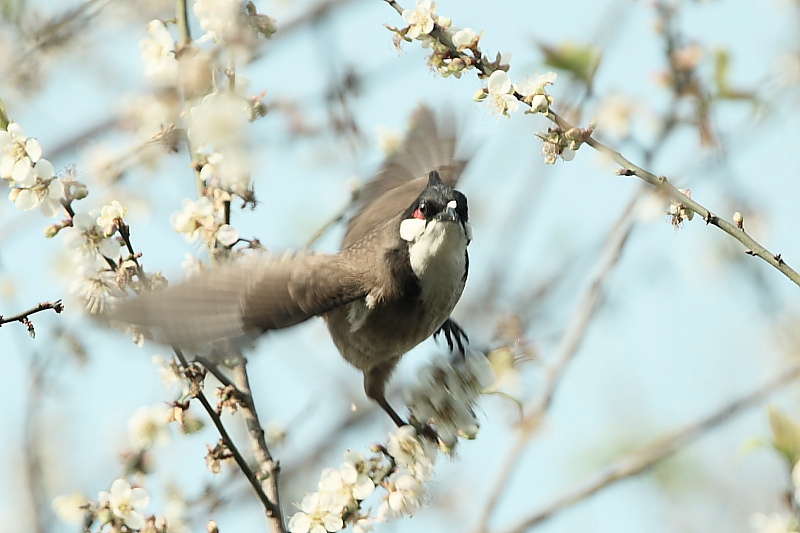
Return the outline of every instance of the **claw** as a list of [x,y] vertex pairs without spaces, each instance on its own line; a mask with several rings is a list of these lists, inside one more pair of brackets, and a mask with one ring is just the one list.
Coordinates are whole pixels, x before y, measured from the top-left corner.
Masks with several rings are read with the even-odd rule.
[[448,318],[434,334],[434,338],[437,338],[439,334],[444,333],[447,344],[450,351],[453,351],[456,344],[462,356],[465,355],[464,341],[469,342],[469,338],[463,329],[451,319]]

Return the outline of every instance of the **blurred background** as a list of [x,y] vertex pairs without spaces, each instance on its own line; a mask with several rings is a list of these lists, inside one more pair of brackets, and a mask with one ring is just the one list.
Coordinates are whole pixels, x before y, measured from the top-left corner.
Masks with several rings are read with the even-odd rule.
[[[638,178],[616,176],[615,166],[585,145],[571,161],[545,165],[537,135],[551,125],[542,115],[499,116],[472,95],[487,83],[470,70],[460,79],[440,77],[426,62],[430,52],[413,41],[398,50],[385,26],[405,25],[394,9],[381,0],[258,0],[256,8],[276,20],[277,33],[259,43],[236,66],[242,93],[263,98],[269,113],[247,127],[257,207],[233,210],[232,223],[242,235],[275,250],[299,248],[327,227],[313,248],[336,251],[344,230],[336,218],[380,164],[386,140],[405,133],[411,113],[422,103],[457,118],[465,153],[475,154],[458,187],[469,197],[474,237],[467,288],[454,316],[478,349],[509,355],[516,363],[504,371],[501,392],[482,399],[478,439],[461,443],[456,457],[439,459],[430,503],[412,517],[377,526],[386,531],[572,531],[589,526],[596,531],[787,531],[792,514],[791,463],[774,448],[768,406],[800,422],[798,386],[788,378],[798,359],[798,287],[724,233],[696,218],[675,228],[668,215],[669,201],[652,193]],[[489,2],[440,0],[436,12],[483,35],[479,45],[490,56],[502,51],[515,81],[554,70],[553,109],[577,125],[598,124],[595,137],[657,175],[664,175],[721,218],[742,212],[746,231],[794,268],[800,267],[799,153],[800,3],[791,0]],[[67,532],[81,527],[60,521],[52,507],[54,498],[78,491],[93,499],[131,466],[129,422],[138,409],[173,401],[176,392],[164,386],[151,356],[171,356],[154,343],[138,347],[123,334],[96,326],[71,290],[76,276],[62,238],[45,239],[43,229],[54,221],[0,202],[0,314],[11,315],[43,301],[64,298],[65,312],[34,314],[35,340],[20,323],[0,328],[6,403],[0,414],[0,531]],[[81,209],[98,209],[115,198],[127,206],[133,242],[145,268],[178,282],[187,254],[203,258],[202,248],[174,231],[169,218],[198,193],[186,150],[169,153],[150,139],[162,126],[155,102],[160,89],[144,77],[140,46],[150,20],[175,18],[175,1],[3,0],[0,4],[0,93],[10,118],[36,139],[58,172],[70,167],[90,191]],[[286,432],[273,451],[282,464],[283,505],[288,516],[325,467],[339,465],[345,449],[368,451],[371,443],[383,441],[393,425],[363,395],[360,373],[341,360],[320,319],[263,338],[248,360],[255,401],[270,433]],[[205,468],[204,454],[219,438],[211,425],[190,436],[170,428],[170,438],[140,457],[150,472],[143,484],[153,497],[147,512],[172,515],[176,530],[201,531],[212,518],[224,532],[267,528],[258,500],[232,465],[215,476]],[[447,347],[430,340],[405,357],[390,385],[390,401],[398,402],[422,366]],[[235,436],[245,435],[238,419],[227,417]],[[738,406],[736,402],[756,390],[764,395]],[[673,438],[688,427],[693,439]],[[780,388],[770,380],[789,375]]]

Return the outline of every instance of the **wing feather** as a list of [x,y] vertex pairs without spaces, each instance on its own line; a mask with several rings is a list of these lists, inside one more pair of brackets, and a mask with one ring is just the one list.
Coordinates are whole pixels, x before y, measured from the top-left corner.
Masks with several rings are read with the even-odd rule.
[[211,269],[179,285],[125,301],[109,312],[108,319],[137,326],[149,331],[157,342],[189,349],[209,344],[238,343],[251,339],[268,330],[288,327],[365,296],[366,277],[353,263],[340,255],[295,254],[279,257],[261,258],[237,264]]
[[350,221],[343,244],[344,248],[356,242],[388,218],[408,208],[425,188],[429,172],[436,169],[445,183],[452,187],[456,184],[467,163],[467,158],[456,158],[458,139],[455,131],[456,121],[451,115],[438,119],[430,108],[421,105],[412,118],[412,126],[401,147],[388,158],[372,181],[366,185],[359,199],[360,207]]

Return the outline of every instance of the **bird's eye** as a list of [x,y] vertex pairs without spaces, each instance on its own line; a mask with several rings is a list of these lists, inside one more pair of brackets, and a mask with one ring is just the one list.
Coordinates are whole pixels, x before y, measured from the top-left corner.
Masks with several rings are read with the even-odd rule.
[[428,208],[425,202],[421,202],[418,207],[414,212],[412,216],[415,218],[420,219],[424,219],[426,214],[427,214]]

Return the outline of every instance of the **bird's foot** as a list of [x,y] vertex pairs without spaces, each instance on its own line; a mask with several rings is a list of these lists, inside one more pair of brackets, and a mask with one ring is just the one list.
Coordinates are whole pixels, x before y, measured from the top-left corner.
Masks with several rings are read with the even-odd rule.
[[464,358],[465,354],[464,341],[469,342],[469,339],[466,333],[456,322],[449,318],[444,323],[434,334],[434,338],[443,333],[450,351],[454,351],[455,346],[457,345],[460,353]]

